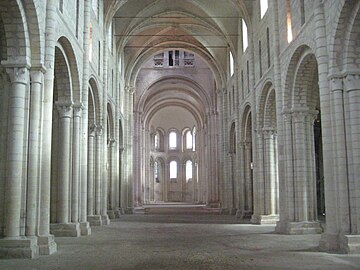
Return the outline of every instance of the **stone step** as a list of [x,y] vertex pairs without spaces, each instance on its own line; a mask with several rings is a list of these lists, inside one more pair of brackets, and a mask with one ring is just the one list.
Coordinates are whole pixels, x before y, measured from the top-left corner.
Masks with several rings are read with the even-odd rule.
[[144,214],[153,214],[180,215],[195,215],[208,214],[206,215],[213,214],[220,214],[221,210],[220,208],[211,208],[201,205],[202,206],[194,205],[148,205],[144,206]]

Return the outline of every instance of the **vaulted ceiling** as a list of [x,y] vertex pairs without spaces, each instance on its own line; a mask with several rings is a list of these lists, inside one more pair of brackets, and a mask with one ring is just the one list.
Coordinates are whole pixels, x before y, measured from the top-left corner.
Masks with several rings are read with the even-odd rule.
[[215,73],[223,74],[226,68],[228,50],[237,48],[239,20],[243,17],[246,21],[250,21],[252,1],[230,0],[129,0],[105,0],[105,15],[108,22],[113,18],[118,51],[124,51],[125,70],[128,74],[136,72],[136,65],[140,66],[152,55],[170,48],[182,48],[190,50],[198,54],[208,63],[212,62]]

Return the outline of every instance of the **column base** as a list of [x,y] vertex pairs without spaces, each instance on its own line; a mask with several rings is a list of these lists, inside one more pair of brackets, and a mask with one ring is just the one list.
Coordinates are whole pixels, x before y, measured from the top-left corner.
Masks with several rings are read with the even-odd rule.
[[23,236],[25,237],[12,237],[4,238],[0,239],[0,258],[35,258],[39,257],[39,253],[38,238],[35,236],[27,237]]
[[54,239],[54,235],[50,235],[52,234],[45,236],[38,236],[39,254],[42,255],[50,255],[56,252],[57,252],[57,245]]
[[122,214],[121,211],[121,209],[116,209],[118,210],[114,210],[115,218],[120,218]]
[[335,234],[326,233],[322,234],[321,239],[319,243],[319,247],[321,251],[330,252],[339,252],[349,254],[360,254],[360,235],[341,235]]
[[91,228],[89,222],[85,221],[87,222],[81,222],[80,225],[81,236],[87,236],[91,235]]
[[227,208],[221,208],[220,211],[220,215],[229,215],[231,211],[232,210],[230,210]]
[[266,224],[276,224],[279,220],[279,215],[257,215],[253,214],[251,218],[251,223],[253,224],[257,224],[261,225]]
[[59,237],[80,237],[81,233],[80,228],[80,224],[78,223],[57,223],[53,224],[50,224],[50,231],[54,236]]
[[107,214],[110,220],[111,219],[115,219],[115,211],[113,210],[109,210],[108,209]]
[[340,251],[341,251],[348,254],[360,254],[360,235],[344,235],[339,237],[340,247]]
[[220,202],[208,202],[206,206],[210,208],[220,208],[221,206],[220,207]]
[[235,213],[230,213],[233,214],[237,217],[235,218],[242,219],[248,219],[252,217],[252,212],[248,210],[237,209],[235,208],[236,209],[231,209],[231,211],[235,210]]
[[109,225],[110,224],[110,220],[108,215],[107,214],[105,215],[101,215],[102,226],[103,225]]
[[277,233],[284,234],[300,235],[307,234],[319,234],[323,232],[323,230],[319,221],[305,221],[301,222],[277,222],[276,228],[275,230]]
[[115,210],[109,210],[107,213],[109,217],[109,219],[113,219],[120,218],[121,214],[121,210],[119,209]]
[[127,214],[134,214],[134,209],[135,208],[129,207],[124,209],[126,215]]
[[90,215],[92,216],[87,216],[87,219],[90,224],[90,226],[102,226],[102,222],[101,217],[100,215]]

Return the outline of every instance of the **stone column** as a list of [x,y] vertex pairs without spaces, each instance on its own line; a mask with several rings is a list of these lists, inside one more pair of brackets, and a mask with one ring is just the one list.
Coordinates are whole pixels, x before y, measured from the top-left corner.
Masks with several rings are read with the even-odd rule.
[[95,172],[95,183],[94,188],[95,192],[95,215],[100,215],[101,213],[101,154],[102,130],[102,126],[97,126],[96,129],[96,133],[95,146],[96,144],[95,153],[95,158],[94,162]]
[[245,212],[250,213],[252,213],[253,206],[252,185],[252,157],[251,159],[252,151],[252,143],[250,142],[245,142],[244,155],[245,153],[245,194],[246,200],[245,205]]
[[88,152],[88,104],[89,82],[89,57],[90,35],[90,22],[91,4],[91,0],[84,0],[84,17],[83,40],[83,70],[82,79],[81,100],[84,107],[82,111],[81,125],[80,158],[80,164],[81,168],[80,177],[80,219],[81,235],[91,235],[91,229],[87,220],[87,216],[89,215],[87,211],[87,195],[87,184],[88,178],[87,174],[88,170]]
[[209,114],[210,120],[210,124],[209,128],[210,138],[208,146],[215,146],[213,147],[209,147],[209,152],[210,156],[209,165],[211,169],[210,171],[212,175],[211,174],[212,183],[210,193],[211,191],[211,200],[213,204],[213,206],[218,207],[219,207],[219,199],[218,166],[217,158],[218,154],[217,152],[218,148],[217,146],[218,140],[218,136],[217,138],[218,133],[217,118],[218,116],[216,111],[212,111],[210,115]]
[[40,175],[41,179],[40,204],[38,240],[39,241],[40,255],[49,255],[55,253],[57,250],[57,246],[54,240],[54,236],[50,234],[50,201],[51,171],[51,156],[53,104],[54,73],[55,47],[57,39],[56,29],[57,27],[57,13],[58,1],[54,0],[48,0],[46,7],[46,25],[45,30],[46,34],[45,39],[45,57],[44,61],[46,72],[44,75],[44,90],[42,100],[42,113],[41,140]]
[[89,128],[88,137],[89,135],[88,142],[88,163],[87,161],[88,166],[87,177],[88,175],[87,192],[87,212],[89,216],[93,216],[94,214],[94,176],[95,172],[94,167],[95,151],[95,135],[96,127],[93,123]]
[[192,197],[193,203],[196,203],[197,199],[196,193],[197,187],[197,164],[195,160],[193,160],[192,165],[192,179],[193,185],[192,190],[193,188],[193,193]]
[[[265,144],[264,142],[265,147],[264,151],[265,157],[265,199],[266,197],[265,206],[265,214],[272,216],[277,215],[277,200],[278,202],[277,194],[278,196],[277,187],[277,180],[278,182],[277,173],[277,168],[276,170],[277,165],[276,158],[275,131],[272,129],[266,129],[264,136]],[[278,218],[278,216],[271,220],[273,224]]]
[[7,73],[9,74],[11,81],[11,88],[9,96],[9,120],[8,129],[7,152],[6,172],[5,199],[6,210],[5,215],[5,220],[4,237],[16,237],[20,236],[20,222],[21,200],[21,185],[23,176],[21,168],[24,161],[23,158],[23,151],[25,127],[25,103],[27,87],[27,84],[29,80],[29,70],[24,66],[23,68],[7,68]]
[[170,170],[169,166],[170,166],[168,161],[165,161],[164,168],[164,189],[163,194],[164,192],[164,201],[167,202],[168,200],[168,191],[170,179],[169,176]]
[[109,161],[108,159],[109,166],[109,170],[110,172],[108,176],[110,181],[109,185],[110,189],[108,193],[109,194],[109,198],[110,208],[108,211],[109,218],[112,219],[116,218],[120,216],[120,211],[119,213],[117,199],[119,192],[118,193],[119,188],[119,184],[116,178],[115,161],[116,155],[115,151],[117,150],[116,147],[116,140],[114,139],[110,139],[108,145],[108,151]]
[[26,238],[20,235],[20,224],[22,192],[23,171],[22,168],[24,161],[24,148],[26,97],[27,93],[27,85],[29,81],[29,71],[27,67],[16,67],[12,68],[8,67],[6,70],[11,80],[11,88],[9,92],[9,113],[7,145],[6,173],[5,184],[5,199],[4,234],[5,238],[0,239],[0,256],[15,257],[28,257],[30,258],[37,257],[39,253],[39,248],[37,244],[37,237],[31,236]]
[[149,183],[149,201],[150,203],[154,202],[155,198],[154,194],[155,190],[155,180],[154,176],[155,172],[155,162],[150,162],[149,168],[149,174],[147,176],[147,180]]
[[73,167],[72,165],[73,171],[72,179],[71,208],[71,223],[75,223],[79,222],[79,199],[80,195],[79,191],[80,179],[80,145],[81,123],[81,118],[82,104],[74,104],[73,107],[73,134],[72,145]]
[[88,148],[88,216],[87,218],[91,226],[101,226],[102,222],[100,213],[101,201],[101,186],[100,162],[101,156],[100,151],[101,143],[102,127],[94,124],[89,127]]
[[134,205],[133,196],[134,192],[133,185],[133,177],[134,179],[133,170],[133,154],[134,122],[133,105],[134,91],[134,87],[126,86],[124,91],[125,95],[124,100],[125,98],[125,110],[124,117],[125,115],[124,126],[124,143],[123,162],[124,174],[122,179],[124,180],[121,187],[122,191],[122,204],[126,213],[133,213],[133,209]]
[[101,163],[101,167],[103,171],[100,182],[101,184],[101,196],[100,194],[101,200],[101,209],[100,211],[101,215],[102,225],[107,225],[111,222],[110,221],[107,211],[108,213],[108,164],[106,163],[107,151],[107,146],[103,142],[101,143],[102,147],[100,151],[102,153],[101,155],[103,158]]
[[284,178],[280,186],[281,188],[279,196],[281,206],[280,204],[279,222],[277,223],[276,232],[281,233],[288,233],[288,223],[293,220],[295,215],[294,192],[294,186],[293,155],[293,151],[292,116],[290,111],[284,110],[282,113],[283,117],[282,122],[283,120],[283,142],[282,142],[284,150],[283,151]]
[[261,127],[258,127],[256,131],[257,138],[257,159],[258,169],[257,174],[254,180],[254,194],[254,212],[251,218],[251,223],[256,224],[263,224],[262,217],[264,216],[266,204],[265,202],[266,200],[265,181],[266,162],[265,155],[265,149],[266,149],[264,136],[263,133],[264,133]]
[[124,176],[125,172],[124,173],[123,155],[124,151],[124,147],[119,147],[119,196],[118,200],[119,198],[118,206],[119,204],[120,213],[123,214],[125,213],[125,208],[126,192],[126,188]]
[[134,144],[133,161],[137,166],[133,166],[133,184],[134,192],[133,196],[134,200],[134,206],[140,206],[141,204],[141,194],[140,196],[141,188],[141,166],[139,166],[140,162],[141,151],[140,140],[140,134],[141,128],[139,112],[134,112],[134,135],[133,142]]
[[235,214],[235,213],[237,206],[235,200],[236,202],[236,182],[235,184],[236,178],[236,154],[234,153],[229,153],[227,154],[228,158],[228,161],[230,166],[229,171],[229,180],[230,184],[228,188],[227,197],[228,197],[229,213],[231,215]]
[[[344,78],[344,88],[347,97],[348,107],[347,132],[349,143],[348,154],[348,167],[349,171],[348,174],[349,200],[348,202],[350,211],[349,212],[349,222],[350,224],[349,229],[344,236],[340,235],[340,249],[348,253],[360,253],[360,220],[359,216],[360,212],[360,183],[359,179],[360,173],[360,108],[360,73],[351,71],[349,71]],[[339,178],[338,181],[342,181]]]
[[315,170],[313,158],[308,157],[313,156],[310,152],[312,148],[311,145],[314,141],[312,131],[310,133],[309,124],[313,122],[313,117],[307,108],[297,108],[293,110],[293,129],[292,133],[294,138],[293,142],[293,156],[289,157],[293,160],[292,166],[287,169],[294,172],[293,177],[289,177],[288,181],[293,181],[293,189],[291,193],[289,191],[287,201],[293,201],[294,211],[293,216],[290,216],[285,228],[285,232],[289,234],[299,234],[320,233],[322,230],[314,212],[313,197],[315,187],[312,170]]
[[71,153],[70,149],[71,145],[71,121],[73,113],[72,102],[61,102],[57,101],[56,105],[59,115],[59,136],[58,163],[58,177],[56,213],[56,223],[51,225],[51,232],[56,236],[71,236],[76,237],[80,236],[80,228],[78,223],[70,223],[71,215],[69,201],[70,203],[70,181],[71,177],[70,170],[71,167],[70,162],[71,158],[70,157]]
[[40,189],[39,191],[40,181],[39,182],[40,174],[39,168],[40,164],[40,142],[41,120],[41,103],[44,68],[31,70],[31,79],[30,102],[30,110],[29,143],[28,174],[28,180],[27,187],[28,185],[27,206],[26,233],[27,236],[32,236],[36,235],[38,231],[38,226],[39,201]]
[[289,196],[290,192],[293,188],[291,181],[288,181],[288,175],[291,174],[288,166],[292,161],[288,158],[292,155],[291,142],[291,116],[288,112],[287,109],[283,103],[283,99],[280,98],[287,89],[283,89],[281,81],[280,43],[280,37],[282,37],[282,20],[280,15],[279,17],[279,6],[281,6],[282,2],[278,0],[269,1],[269,10],[272,15],[272,21],[274,30],[273,45],[274,87],[276,91],[276,117],[278,145],[278,165],[279,169],[278,171],[279,187],[278,185],[279,193],[279,221],[277,222],[276,231],[282,233],[286,233],[286,223],[290,216],[292,216],[293,208],[293,202]]
[[121,172],[119,172],[119,166],[121,153],[120,155],[119,150],[119,144],[120,142],[118,140],[114,139],[112,143],[111,152],[111,177],[114,188],[113,189],[113,197],[114,210],[115,218],[120,218],[121,214],[120,203],[120,190]]
[[70,144],[71,140],[70,135],[70,127],[72,115],[72,107],[71,103],[58,103],[56,104],[59,115],[59,140],[60,138],[58,153],[59,168],[58,175],[58,187],[57,216],[57,223],[69,223],[69,192],[70,170]]

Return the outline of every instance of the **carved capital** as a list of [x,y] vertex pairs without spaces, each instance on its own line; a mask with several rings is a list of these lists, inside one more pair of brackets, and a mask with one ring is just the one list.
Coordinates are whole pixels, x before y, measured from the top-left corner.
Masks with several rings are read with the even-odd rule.
[[316,119],[318,118],[319,112],[318,110],[310,110],[308,113],[308,117],[310,122],[313,124],[314,124]]
[[281,114],[283,115],[284,122],[291,122],[292,116],[292,112],[290,110],[286,109],[286,110],[284,109]]
[[343,91],[343,80],[342,76],[332,76],[330,77],[329,78],[329,83],[330,89],[332,92],[339,91]]
[[31,83],[35,83],[42,84],[44,76],[45,71],[46,73],[46,68],[43,66],[39,66],[41,67],[32,67],[30,71],[30,75]]
[[102,136],[103,132],[103,128],[102,125],[97,125],[96,128],[95,132],[96,130],[96,135],[98,136]]
[[58,102],[55,102],[56,107],[58,111],[60,119],[61,118],[71,118],[72,116],[72,109],[73,103],[71,102],[62,102],[56,101]]
[[115,146],[116,144],[116,140],[112,138],[111,138],[107,140],[108,147],[111,148]]
[[360,74],[346,74],[344,78],[344,82],[345,90],[348,91],[360,90]]
[[135,87],[133,86],[128,85],[126,86],[125,87],[125,91],[131,94],[133,94],[135,91]]
[[264,127],[262,131],[265,139],[269,139],[274,138],[272,137],[276,134],[276,130],[274,128],[270,127]]
[[81,117],[81,113],[84,108],[83,104],[80,102],[81,103],[76,103],[73,105],[74,117]]
[[26,67],[14,67],[12,68],[7,66],[6,71],[8,74],[12,83],[20,84],[24,84],[25,85],[28,83],[29,79],[29,69]]
[[89,129],[88,132],[89,136],[94,137],[96,132],[96,126],[93,122],[93,124],[90,124],[88,128]]
[[250,149],[252,145],[252,143],[248,141],[245,141],[242,143],[244,148],[246,149]]

